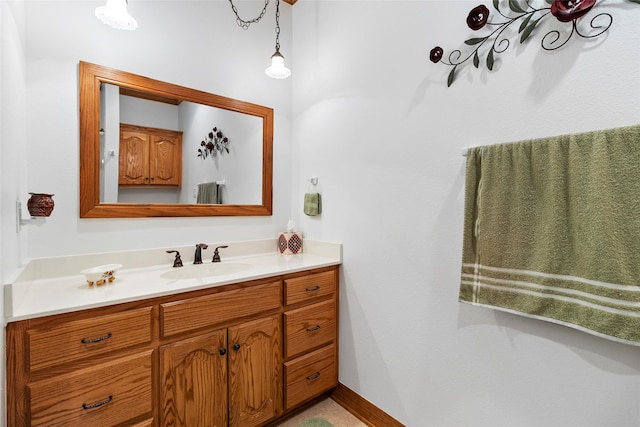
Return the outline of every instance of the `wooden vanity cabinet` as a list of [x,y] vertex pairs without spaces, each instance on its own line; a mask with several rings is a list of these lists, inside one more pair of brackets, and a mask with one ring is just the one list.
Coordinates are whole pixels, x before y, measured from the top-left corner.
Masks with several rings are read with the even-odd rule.
[[265,425],[336,386],[338,381],[337,346],[337,290],[338,270],[337,266],[100,308],[14,322],[7,324],[7,425],[14,427],[33,426],[163,426],[227,426],[250,427]]
[[126,310],[118,311],[111,308],[52,316],[9,323],[6,330],[7,374],[7,426],[111,426],[150,422],[153,416],[153,308],[149,306],[132,306]]
[[118,182],[120,186],[161,186],[180,187],[182,179],[182,132],[125,124],[120,124],[119,170],[119,178]]
[[237,426],[250,427],[262,425],[280,414],[282,389],[281,380],[280,335],[280,315],[276,315],[178,342],[160,348],[160,363],[162,374],[160,424],[164,426]]
[[337,287],[338,281],[337,268],[325,271],[286,278],[284,282],[285,302],[283,317],[285,344],[285,360],[284,364],[285,386],[285,409],[291,409],[337,386],[338,382],[338,317],[337,313],[338,297]]
[[[267,421],[276,418],[282,411],[281,303],[282,299],[281,279],[208,295],[160,304],[161,332],[165,337],[210,328],[232,322],[228,327],[169,344],[160,348],[160,363],[162,372],[161,401],[162,409],[160,425],[189,427],[194,426],[237,426],[250,427],[262,425]],[[238,323],[237,319],[249,316],[261,316],[255,319]],[[274,314],[266,316],[262,313],[270,311]]]

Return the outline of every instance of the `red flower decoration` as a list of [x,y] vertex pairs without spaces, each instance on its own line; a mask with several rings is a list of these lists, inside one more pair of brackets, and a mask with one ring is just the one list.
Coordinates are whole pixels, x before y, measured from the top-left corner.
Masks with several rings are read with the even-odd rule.
[[588,13],[591,8],[596,4],[596,0],[554,0],[551,6],[551,12],[560,22],[570,22],[583,16]]
[[489,11],[487,7],[483,5],[479,5],[471,10],[467,18],[467,23],[468,27],[475,31],[481,29],[486,25],[489,15]]
[[228,153],[230,152],[228,147],[229,143],[229,139],[225,136],[222,131],[214,127],[208,134],[206,139],[200,142],[200,146],[204,148],[198,148],[197,152],[198,152],[197,156],[203,159],[207,158],[209,156],[216,157],[218,152],[223,153],[225,152]]
[[430,52],[430,59],[433,63],[437,63],[442,59],[443,53],[443,49],[438,46],[433,48]]

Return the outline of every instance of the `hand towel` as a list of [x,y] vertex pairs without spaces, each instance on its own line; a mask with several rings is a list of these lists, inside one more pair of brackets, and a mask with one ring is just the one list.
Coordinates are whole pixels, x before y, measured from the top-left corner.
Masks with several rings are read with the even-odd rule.
[[463,258],[459,298],[461,302],[485,306],[565,325],[609,339],[640,346],[640,125],[621,128],[469,149],[466,168]]
[[304,213],[309,216],[316,216],[320,214],[322,210],[321,201],[321,197],[320,193],[305,193],[304,198]]
[[222,203],[221,198],[221,194],[219,186],[216,182],[209,182],[198,184],[196,204],[218,204]]

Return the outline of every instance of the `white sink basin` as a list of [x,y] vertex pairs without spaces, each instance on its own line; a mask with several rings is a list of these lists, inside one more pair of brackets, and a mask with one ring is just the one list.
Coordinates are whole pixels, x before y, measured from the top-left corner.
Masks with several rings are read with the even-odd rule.
[[194,279],[229,274],[244,271],[251,268],[253,266],[247,263],[233,262],[223,262],[219,263],[212,263],[180,267],[175,268],[160,275],[163,279],[172,279],[176,280],[185,279]]

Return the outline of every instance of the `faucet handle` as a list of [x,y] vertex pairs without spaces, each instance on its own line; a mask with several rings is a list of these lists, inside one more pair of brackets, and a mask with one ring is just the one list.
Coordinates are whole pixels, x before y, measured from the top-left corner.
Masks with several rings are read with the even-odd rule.
[[182,267],[183,265],[179,251],[175,250],[167,250],[166,253],[173,253],[177,254],[175,256],[173,267]]
[[215,248],[212,262],[220,262],[221,260],[218,250],[218,249],[223,248],[228,248],[228,245],[223,245]]

